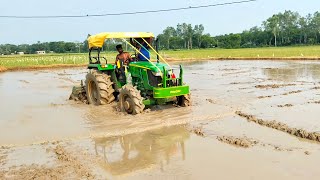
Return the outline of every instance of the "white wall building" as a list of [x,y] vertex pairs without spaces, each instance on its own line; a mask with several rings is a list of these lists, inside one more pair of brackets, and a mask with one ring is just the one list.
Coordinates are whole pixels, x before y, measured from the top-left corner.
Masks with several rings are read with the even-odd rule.
[[46,52],[44,51],[36,51],[36,54],[46,54]]

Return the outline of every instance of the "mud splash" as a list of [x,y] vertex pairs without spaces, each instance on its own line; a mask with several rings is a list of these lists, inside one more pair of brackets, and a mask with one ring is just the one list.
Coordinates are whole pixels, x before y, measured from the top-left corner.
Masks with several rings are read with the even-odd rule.
[[79,86],[75,86],[72,88],[72,92],[69,98],[69,100],[79,101],[85,104],[89,104],[86,93],[85,88],[83,85],[83,83],[81,80],[81,85]]
[[252,115],[246,114],[240,111],[237,111],[236,114],[247,119],[247,121],[256,123],[260,125],[275,129],[298,137],[301,138],[310,140],[320,142],[320,133],[316,132],[307,132],[306,130],[295,128],[290,127],[287,125],[283,123],[275,121],[276,120],[270,121],[260,119]]

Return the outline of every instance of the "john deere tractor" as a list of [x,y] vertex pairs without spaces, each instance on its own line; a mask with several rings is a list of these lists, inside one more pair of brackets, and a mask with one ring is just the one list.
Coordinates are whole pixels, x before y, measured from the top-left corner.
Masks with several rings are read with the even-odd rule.
[[[130,114],[137,114],[142,113],[146,106],[150,106],[160,104],[165,104],[171,102],[175,103],[180,106],[185,107],[191,105],[189,86],[184,83],[183,78],[183,69],[181,65],[176,70],[179,71],[177,76],[175,75],[175,69],[171,68],[160,55],[157,50],[157,44],[154,49],[151,44],[154,37],[153,33],[143,32],[119,32],[117,33],[101,33],[94,35],[88,37],[89,53],[89,63],[88,67],[89,71],[86,77],[84,88],[87,98],[89,104],[98,105],[102,105],[111,103],[116,100],[119,101],[119,106],[122,111],[125,111]],[[133,62],[132,60],[126,67],[122,61],[116,64],[108,62],[108,60],[100,55],[104,43],[106,39],[121,39],[128,46],[136,52],[132,56]],[[143,55],[140,51],[139,47],[144,48],[149,52],[152,51],[158,56],[154,63],[149,59],[142,61],[136,58],[139,54]],[[166,63],[160,63],[161,59]],[[126,41],[130,38],[130,42]]]

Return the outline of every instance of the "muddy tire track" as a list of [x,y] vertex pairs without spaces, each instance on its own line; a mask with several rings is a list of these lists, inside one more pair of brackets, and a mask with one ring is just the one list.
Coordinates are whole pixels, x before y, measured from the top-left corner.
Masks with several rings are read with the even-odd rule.
[[301,138],[310,140],[318,142],[320,142],[320,133],[316,132],[309,132],[303,129],[301,129],[290,127],[286,124],[280,122],[274,121],[276,120],[271,121],[260,119],[252,115],[246,114],[240,111],[237,111],[236,114],[239,115],[239,116],[247,119],[247,121],[256,123],[260,125],[278,130],[295,136]]

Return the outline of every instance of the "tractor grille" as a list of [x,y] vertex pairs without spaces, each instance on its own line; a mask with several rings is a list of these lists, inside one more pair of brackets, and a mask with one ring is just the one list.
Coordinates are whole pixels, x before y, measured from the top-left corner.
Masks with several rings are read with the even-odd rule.
[[149,84],[154,87],[158,87],[161,82],[162,84],[162,78],[159,76],[152,75],[154,74],[149,70],[147,72],[148,74]]

